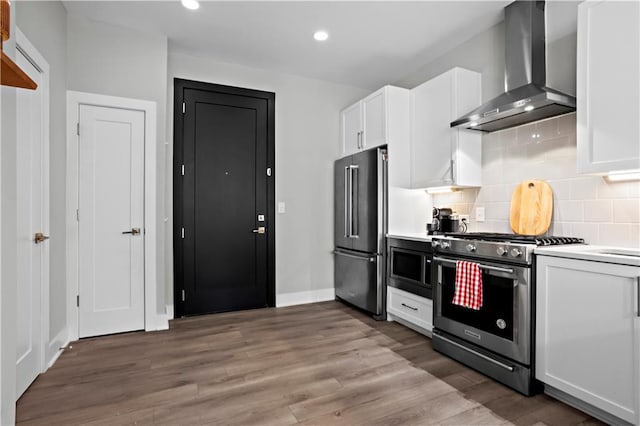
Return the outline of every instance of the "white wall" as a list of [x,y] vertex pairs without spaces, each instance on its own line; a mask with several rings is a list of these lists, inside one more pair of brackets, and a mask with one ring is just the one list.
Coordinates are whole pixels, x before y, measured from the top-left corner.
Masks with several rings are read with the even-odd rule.
[[67,334],[66,327],[66,229],[65,216],[66,200],[65,187],[66,165],[66,43],[67,13],[61,2],[15,2],[16,24],[49,64],[50,70],[50,195],[50,267],[50,317],[49,342],[46,360],[50,359],[66,341]]
[[[338,156],[339,110],[367,94],[362,89],[235,65],[220,63],[175,52],[169,52],[169,83],[171,100],[174,77],[274,92],[276,93],[276,200],[286,202],[286,213],[276,215],[276,302],[281,305],[285,299],[292,300],[287,294],[333,289],[333,162]],[[168,291],[167,300],[173,300]],[[167,239],[167,248],[172,244]]]
[[[167,40],[165,36],[152,35],[89,20],[69,14],[67,30],[67,89],[71,90],[146,100],[155,101],[157,105],[157,178],[158,182],[157,195],[157,242],[157,266],[158,288],[157,313],[165,314],[165,269],[164,246],[165,224],[163,219],[167,216],[165,209],[164,192],[167,170],[165,166],[166,145],[167,67]],[[64,186],[57,189],[63,192]]]
[[[563,116],[489,134],[483,136],[483,185],[481,189],[467,190],[452,194],[434,196],[434,202],[438,205],[451,205],[457,212],[471,215],[470,231],[503,232],[512,232],[509,225],[510,199],[516,184],[525,179],[545,179],[552,188],[554,196],[554,207],[550,235],[583,237],[587,243],[640,248],[640,183],[636,181],[609,183],[602,177],[576,174],[576,128],[575,113]],[[476,222],[475,216],[475,207],[484,207],[486,222]]]

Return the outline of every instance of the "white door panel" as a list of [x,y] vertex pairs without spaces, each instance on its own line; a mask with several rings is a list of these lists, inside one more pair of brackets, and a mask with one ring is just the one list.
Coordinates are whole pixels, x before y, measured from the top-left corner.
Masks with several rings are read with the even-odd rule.
[[17,250],[16,254],[17,268],[17,301],[16,317],[17,337],[16,368],[16,396],[19,398],[42,370],[43,345],[41,307],[42,299],[44,247],[47,243],[35,244],[34,239],[35,232],[44,232],[43,213],[43,151],[44,147],[43,126],[43,100],[41,82],[41,73],[18,51],[17,64],[39,85],[37,90],[16,90],[17,144],[16,156],[17,174],[17,230]]
[[[84,337],[144,329],[144,123],[145,117],[142,111],[82,105],[80,110],[79,167],[79,327],[79,336]],[[122,234],[134,228],[140,229],[140,234]]]

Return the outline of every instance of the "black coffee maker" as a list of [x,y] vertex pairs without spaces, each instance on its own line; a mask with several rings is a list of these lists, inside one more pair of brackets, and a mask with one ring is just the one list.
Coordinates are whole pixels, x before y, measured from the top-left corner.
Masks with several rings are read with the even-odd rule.
[[458,216],[453,214],[453,210],[450,208],[440,208],[434,207],[432,214],[433,218],[431,223],[427,224],[427,231],[429,235],[436,234],[441,234],[453,232],[459,232],[460,224]]

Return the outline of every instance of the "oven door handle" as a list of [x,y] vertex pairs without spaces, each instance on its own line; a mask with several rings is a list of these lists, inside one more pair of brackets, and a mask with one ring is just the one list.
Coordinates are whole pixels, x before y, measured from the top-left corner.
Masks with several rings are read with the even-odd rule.
[[[478,266],[482,269],[490,271],[501,272],[510,274],[514,274],[514,270],[510,268],[504,268],[478,264]],[[440,262],[445,264],[456,265],[456,261],[451,260],[439,257],[433,257],[434,262],[435,261]]]

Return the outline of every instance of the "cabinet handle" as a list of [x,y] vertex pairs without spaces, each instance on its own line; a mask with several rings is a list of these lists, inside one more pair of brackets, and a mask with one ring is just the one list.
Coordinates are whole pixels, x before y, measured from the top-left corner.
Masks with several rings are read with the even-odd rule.
[[640,276],[637,276],[636,278],[637,290],[637,316],[640,317]]
[[419,308],[415,308],[404,303],[401,303],[401,305],[412,310],[417,311],[418,309]]

